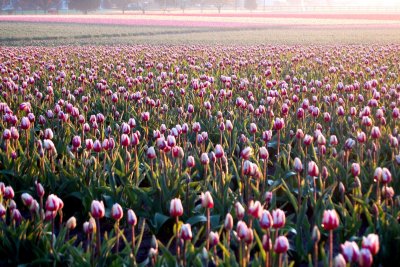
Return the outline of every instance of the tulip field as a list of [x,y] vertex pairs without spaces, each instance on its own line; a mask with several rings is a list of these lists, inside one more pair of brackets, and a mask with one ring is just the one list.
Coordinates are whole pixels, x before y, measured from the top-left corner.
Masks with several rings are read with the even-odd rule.
[[26,46],[0,46],[0,266],[28,265],[83,266],[393,266],[400,261],[400,153],[399,149],[400,133],[400,44],[316,44],[300,45],[273,44],[233,45],[183,44],[179,45],[145,44]]

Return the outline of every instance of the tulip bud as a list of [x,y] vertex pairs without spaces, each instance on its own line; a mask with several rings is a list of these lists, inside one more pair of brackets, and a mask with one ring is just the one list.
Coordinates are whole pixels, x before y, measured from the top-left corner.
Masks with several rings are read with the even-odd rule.
[[215,155],[217,159],[222,158],[224,155],[224,151],[221,145],[219,144],[217,144],[215,148]]
[[260,148],[259,153],[259,157],[264,160],[268,159],[269,158],[269,154],[267,148],[263,146],[263,147]]
[[343,256],[341,255],[343,254],[339,254],[334,258],[333,267],[346,267],[346,262]]
[[381,180],[383,184],[386,184],[391,182],[392,180],[392,176],[390,172],[387,168],[383,168],[382,171],[382,175]]
[[24,205],[28,207],[30,207],[30,206],[33,201],[33,197],[29,194],[28,193],[24,193],[21,195],[21,199]]
[[284,128],[285,125],[284,120],[283,118],[276,118],[274,122],[274,129],[279,131],[280,130],[283,128]]
[[345,243],[340,245],[341,251],[344,258],[348,263],[355,262],[357,262],[359,257],[360,252],[359,251],[358,245],[353,241],[352,242],[346,241]]
[[282,228],[285,225],[286,219],[285,213],[280,209],[276,209],[272,211],[273,224],[272,227],[276,229]]
[[286,253],[289,248],[289,244],[288,239],[284,236],[279,236],[275,241],[274,248],[274,252],[279,254],[282,253]]
[[12,220],[16,222],[18,225],[22,220],[22,216],[19,210],[18,209],[14,209],[13,211],[12,209],[12,213],[11,216]]
[[201,193],[200,200],[201,198],[202,207],[209,209],[213,208],[214,206],[213,198],[212,197],[209,191],[205,192],[207,193]]
[[243,206],[242,206],[240,202],[236,202],[235,204],[235,208],[236,218],[237,216],[238,220],[242,220],[245,214],[245,210]]
[[128,147],[130,144],[130,139],[128,135],[126,134],[122,134],[121,137],[121,141],[120,139],[121,145],[121,146],[126,147]]
[[115,221],[116,219],[118,222],[121,218],[122,220],[123,214],[123,210],[121,206],[117,203],[113,205],[111,211],[111,215]]
[[322,227],[326,230],[335,230],[339,225],[339,218],[337,212],[334,210],[325,210],[323,214],[322,225]]
[[15,198],[14,197],[14,191],[12,187],[10,186],[8,186],[4,188],[4,198],[9,199]]
[[374,126],[371,131],[371,137],[374,139],[379,139],[381,137],[381,133],[379,127],[375,126]]
[[186,164],[188,168],[193,168],[195,165],[195,160],[193,156],[188,156],[188,158]]
[[372,266],[373,261],[373,257],[369,249],[362,248],[360,251],[360,255],[359,258],[358,263],[360,267],[368,267]]
[[71,231],[72,230],[76,228],[77,224],[76,218],[73,216],[67,220],[66,225],[67,229]]
[[3,218],[6,214],[6,210],[2,203],[0,203],[0,218]]
[[268,234],[264,234],[262,239],[262,243],[263,249],[267,252],[269,252],[270,251],[272,247],[272,243],[271,239]]
[[263,210],[260,218],[259,223],[262,229],[266,230],[270,228],[273,224],[273,220],[271,215],[269,211],[267,210]]
[[294,160],[294,169],[297,173],[301,173],[303,170],[303,165],[301,161],[297,156]]
[[94,218],[99,219],[104,217],[105,213],[105,208],[102,200],[101,202],[100,202],[96,200],[93,200],[91,204],[91,214]]
[[308,164],[308,173],[311,177],[315,177],[319,176],[319,170],[317,165],[314,161],[310,161]]
[[238,237],[242,240],[244,240],[246,238],[246,234],[247,235],[249,230],[245,222],[244,222],[240,220],[241,221],[238,221],[236,230]]
[[45,215],[45,219],[46,221],[50,221],[54,219],[56,217],[57,213],[58,212],[54,211],[46,210]]
[[351,172],[354,177],[359,176],[361,172],[360,165],[357,163],[352,163],[351,168]]
[[314,243],[318,243],[320,239],[320,232],[317,226],[314,226],[312,233],[312,239]]
[[81,145],[81,137],[79,136],[74,136],[72,140],[72,146],[75,148],[79,148]]
[[83,232],[87,235],[91,233],[89,227],[89,222],[84,222],[83,225]]
[[231,231],[233,228],[233,219],[231,214],[229,213],[228,212],[225,218],[224,225],[225,230],[227,231]]
[[36,186],[36,190],[37,194],[40,198],[44,196],[45,192],[43,186],[42,187],[41,183],[37,182],[35,182]]
[[155,150],[153,146],[152,146],[148,148],[146,152],[146,154],[148,158],[148,159],[152,159],[156,158],[156,154]]
[[270,204],[272,200],[273,194],[271,191],[266,191],[268,192],[265,192],[264,196],[265,204],[268,205]]
[[374,172],[374,182],[376,182],[381,181],[382,177],[382,175],[383,169],[381,167],[377,167]]
[[174,198],[176,199],[171,200],[170,207],[170,216],[175,217],[179,217],[183,215],[183,207],[180,199],[178,198]]
[[211,247],[216,246],[219,242],[219,236],[217,232],[210,232],[209,237],[209,243]]
[[247,148],[243,149],[241,153],[240,152],[240,157],[241,155],[242,159],[246,160],[251,159],[249,158],[253,155],[253,151],[251,147],[245,147]]
[[56,195],[52,194],[50,195],[49,195],[46,201],[46,210],[49,211],[58,211],[59,207],[60,209],[60,204],[59,199]]
[[136,215],[132,209],[129,209],[127,212],[127,223],[133,227],[137,224],[137,219]]
[[190,224],[183,224],[180,229],[180,236],[183,240],[188,241],[192,239],[192,235],[191,226]]
[[372,255],[376,255],[378,253],[380,245],[379,240],[379,236],[375,234],[370,234],[366,237],[363,237],[362,244],[362,248],[364,248],[369,249]]
[[249,214],[255,218],[256,219],[260,219],[263,211],[262,208],[261,203],[258,201],[254,201],[256,202],[251,201],[249,206],[248,209]]
[[202,153],[201,156],[200,160],[203,166],[204,165],[208,165],[209,163],[209,158],[207,153]]

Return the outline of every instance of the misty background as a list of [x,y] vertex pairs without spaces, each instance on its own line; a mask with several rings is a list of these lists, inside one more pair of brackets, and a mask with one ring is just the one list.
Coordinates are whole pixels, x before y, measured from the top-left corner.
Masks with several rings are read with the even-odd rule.
[[160,11],[169,12],[179,10],[183,12],[190,10],[209,11],[213,10],[220,13],[225,10],[234,11],[286,12],[381,12],[400,12],[400,0],[355,0],[351,1],[345,0],[213,0],[113,0],[0,0],[1,14],[33,14],[48,13],[52,14],[65,13],[76,11],[86,13],[94,11],[120,11],[124,13],[127,11],[138,11],[144,13],[147,11]]

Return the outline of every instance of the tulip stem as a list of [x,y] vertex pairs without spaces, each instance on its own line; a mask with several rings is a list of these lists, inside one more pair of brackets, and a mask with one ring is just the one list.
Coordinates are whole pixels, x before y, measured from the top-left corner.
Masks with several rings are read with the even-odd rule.
[[281,253],[279,253],[279,257],[278,255],[279,261],[278,266],[281,267],[282,267],[282,258],[283,254]]
[[115,228],[116,232],[116,254],[118,254],[119,250],[119,220],[117,220],[116,223],[115,227],[116,229]]
[[265,192],[266,184],[268,183],[267,174],[267,163],[268,159],[264,159],[263,166],[263,180],[261,190],[261,196],[263,196]]
[[206,210],[207,215],[207,219],[206,234],[206,248],[208,252],[209,250],[209,237],[208,239],[210,232],[210,210],[208,207]]
[[97,236],[96,240],[97,244],[96,245],[97,251],[97,255],[100,256],[101,246],[101,239],[100,241],[101,237],[100,224],[99,218],[96,218],[96,226]]
[[277,133],[277,159],[279,159],[280,145],[280,130],[278,130]]
[[185,239],[183,249],[183,260],[182,258],[183,262],[183,266],[186,267],[186,249],[187,243]]
[[52,229],[51,244],[51,249],[53,253],[54,251],[54,244],[53,246],[54,238],[54,227],[55,229],[54,224],[54,217],[52,214],[52,219],[51,221],[52,225]]
[[380,205],[381,201],[380,194],[380,190],[379,186],[380,188],[380,184],[379,177],[376,182],[377,182],[376,187],[376,194],[378,205]]
[[300,211],[301,203],[301,183],[300,174],[298,171],[297,175],[298,189],[298,208]]
[[132,225],[132,230],[131,228],[132,234],[132,241],[131,239],[132,243],[132,254],[134,259],[135,257],[135,227],[136,226]]
[[174,217],[176,218],[176,230],[175,228],[176,232],[176,252],[177,262],[181,261],[180,260],[180,246],[179,242],[180,244],[179,235],[179,228],[178,230],[179,224],[179,218],[178,216]]
[[318,242],[314,242],[314,267],[318,267]]
[[333,265],[333,230],[330,230],[329,233],[329,267],[332,267]]

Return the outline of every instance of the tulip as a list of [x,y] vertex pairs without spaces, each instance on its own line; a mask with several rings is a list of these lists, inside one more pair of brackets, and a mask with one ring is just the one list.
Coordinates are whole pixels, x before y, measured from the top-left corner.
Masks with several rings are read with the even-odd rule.
[[252,234],[252,230],[247,227],[246,223],[240,220],[239,222],[238,220],[236,231],[238,236],[241,243],[241,247],[242,253],[239,253],[239,254],[242,258],[241,257],[240,261],[242,264],[242,266],[246,266],[246,258],[248,258],[244,255],[247,255],[246,250],[246,239],[248,240],[252,237],[248,236]]
[[119,221],[122,219],[123,215],[123,211],[121,206],[117,203],[115,203],[112,207],[111,211],[111,215],[116,222],[115,229],[116,227],[116,253],[118,253],[119,247]]
[[342,254],[339,254],[334,258],[333,267],[346,267],[346,262]]
[[379,251],[380,244],[379,243],[379,236],[375,234],[370,234],[366,237],[363,237],[362,244],[362,248],[369,249],[372,255],[376,255]]
[[195,167],[195,160],[193,156],[188,156],[186,164],[188,168],[191,168]]
[[21,199],[24,205],[28,207],[30,207],[30,205],[31,205],[33,201],[33,197],[29,194],[28,193],[24,193],[21,195]]
[[14,191],[12,187],[10,186],[8,186],[4,188],[4,192],[3,195],[5,199],[13,199],[14,197]]
[[176,199],[171,200],[170,207],[170,216],[175,217],[176,221],[176,254],[179,261],[180,256],[179,241],[179,233],[178,229],[179,223],[179,217],[183,215],[183,209],[181,201],[179,198],[174,198]]
[[269,211],[267,210],[263,210],[261,214],[261,218],[259,219],[259,223],[262,229],[267,230],[273,225],[273,219]]
[[[274,247],[274,252],[279,254],[284,253],[286,253],[289,248],[289,244],[288,239],[284,236],[280,236],[275,240]],[[280,265],[281,267],[281,264]]]
[[278,229],[282,228],[285,224],[286,220],[285,212],[280,209],[276,209],[272,211],[273,224],[272,227],[278,230]]
[[14,224],[18,225],[20,224],[22,220],[22,216],[19,210],[17,209],[13,209],[11,214],[11,218]]
[[224,228],[226,232],[226,236],[225,234],[226,239],[226,243],[228,248],[230,247],[230,231],[232,231],[233,227],[233,218],[231,214],[229,213],[227,213],[227,214],[224,221]]
[[46,210],[51,211],[58,211],[59,207],[60,209],[60,204],[59,200],[57,196],[53,194],[52,194],[48,196],[46,203]]
[[135,227],[137,223],[137,219],[136,215],[132,209],[129,209],[127,212],[127,224],[131,226],[132,236],[132,255],[135,255]]
[[180,239],[181,237],[184,241],[183,258],[183,266],[186,266],[186,242],[191,240],[192,239],[192,235],[191,226],[190,224],[184,224],[181,226],[180,233]]
[[69,240],[69,237],[70,231],[74,230],[76,228],[77,224],[76,218],[73,216],[69,218],[66,223],[67,232],[66,233],[66,240]]
[[180,233],[180,237],[185,241],[190,241],[192,239],[192,235],[191,226],[190,224],[184,224],[181,226]]
[[310,161],[308,164],[308,173],[310,177],[311,175],[313,182],[314,199],[316,202],[317,196],[317,191],[316,186],[315,177],[319,176],[319,170],[317,165],[314,161]]
[[341,251],[342,254],[347,263],[356,262],[357,262],[359,257],[360,252],[359,251],[358,245],[353,240],[352,242],[346,241],[345,243],[340,245]]
[[378,183],[377,184],[376,191],[376,195],[378,204],[380,204],[380,185],[379,187],[380,182],[382,179],[383,169],[381,167],[377,167],[374,172],[374,182]]
[[[201,201],[202,207],[206,208],[207,217],[206,234],[208,236],[210,232],[210,209],[214,207],[214,204],[213,199],[209,191],[208,191],[204,194],[203,192],[200,197]],[[209,240],[207,240],[206,247],[208,251],[209,249]]]
[[6,214],[6,208],[2,205],[4,204],[0,203],[0,219],[3,219]]
[[297,174],[298,192],[298,206],[300,210],[301,202],[301,195],[302,197],[301,190],[301,183],[300,174],[303,170],[303,165],[301,161],[297,156],[294,160],[294,169]]
[[93,200],[91,204],[91,214],[95,220],[96,222],[97,236],[96,240],[97,244],[97,251],[98,255],[100,253],[101,243],[100,223],[99,219],[103,218],[105,214],[105,209],[104,205],[102,201],[100,202],[96,200]]
[[278,266],[281,267],[282,265],[282,255],[287,252],[287,251],[289,248],[289,244],[288,239],[284,236],[280,236],[275,240],[274,247],[274,252],[278,254],[279,254],[279,261]]
[[334,210],[325,210],[323,215],[322,224],[322,225],[324,229],[329,231],[329,266],[331,267],[333,263],[333,230],[335,230],[339,225],[339,218],[337,212]]
[[360,267],[368,267],[372,266],[373,261],[373,257],[369,249],[363,248],[360,251],[359,260],[358,258],[358,263]]
[[244,208],[240,202],[236,202],[235,205],[235,210],[236,216],[238,220],[242,220],[243,219],[245,214],[245,210]]
[[223,157],[224,155],[224,151],[221,145],[219,144],[217,144],[215,148],[215,155],[217,159],[219,159]]
[[255,219],[260,219],[263,211],[262,208],[261,203],[258,201],[254,201],[256,202],[251,201],[249,206],[248,209],[249,214]]
[[266,147],[262,146],[264,147],[260,147],[259,152],[259,156],[260,158],[263,162],[263,176],[261,192],[263,195],[263,193],[265,190],[265,185],[266,185],[268,180],[267,179],[267,167],[269,155],[269,153]]

